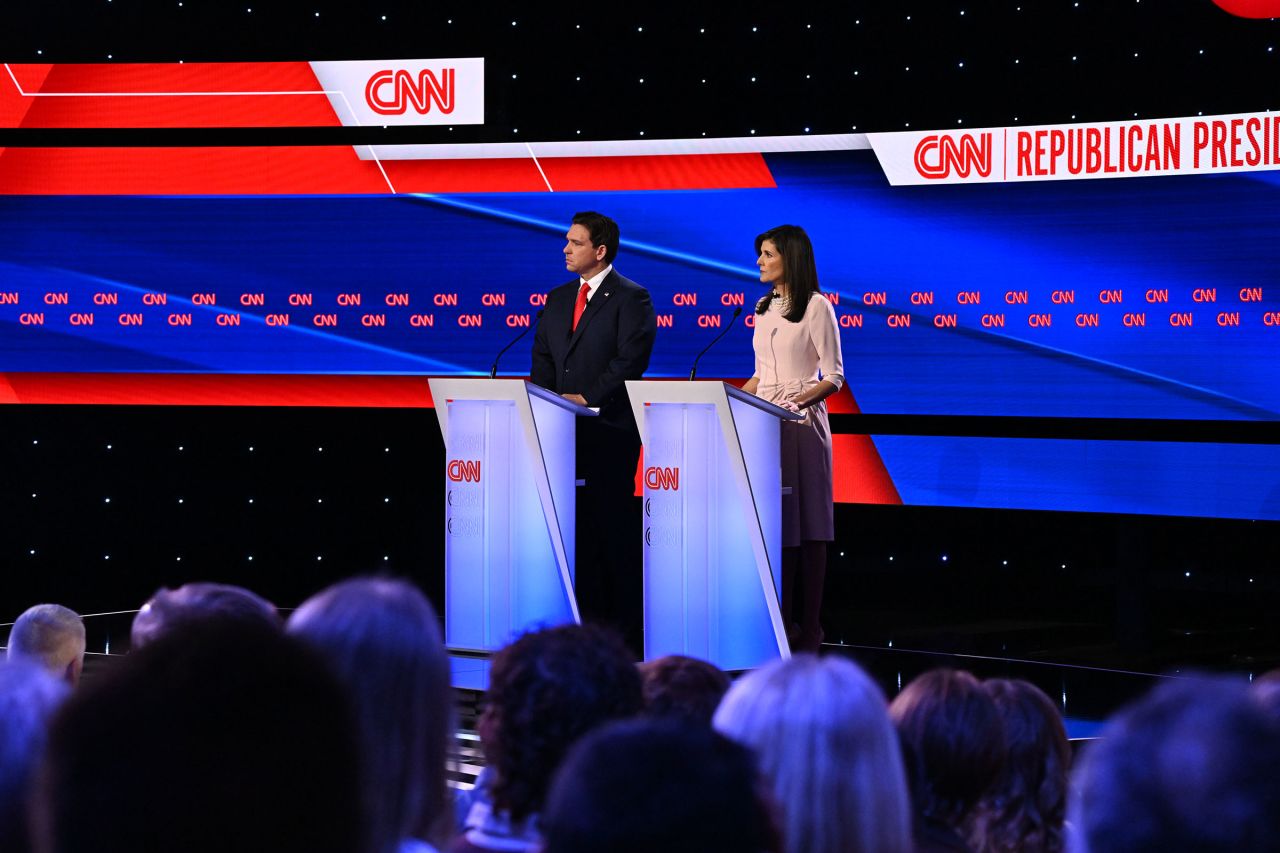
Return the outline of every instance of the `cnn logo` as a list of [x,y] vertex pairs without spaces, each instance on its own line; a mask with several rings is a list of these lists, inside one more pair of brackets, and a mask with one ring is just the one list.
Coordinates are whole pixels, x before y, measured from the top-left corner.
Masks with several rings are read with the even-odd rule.
[[679,468],[651,466],[645,469],[644,476],[645,485],[652,490],[679,490]]
[[992,165],[992,134],[984,133],[977,139],[971,134],[962,134],[958,142],[951,134],[929,135],[920,140],[914,152],[914,163],[918,174],[927,179],[941,179],[949,177],[953,172],[961,178],[968,178],[973,170],[983,177],[990,176]]
[[381,70],[372,75],[367,82],[365,90],[366,102],[373,111],[383,115],[403,115],[411,105],[418,114],[427,114],[431,110],[433,101],[437,110],[444,114],[452,113],[456,104],[456,70],[452,68],[443,68],[439,79],[430,69],[422,69],[416,79],[406,70]]
[[447,476],[450,481],[457,482],[479,482],[481,478],[481,464],[479,460],[472,461],[455,459],[448,462],[447,469]]

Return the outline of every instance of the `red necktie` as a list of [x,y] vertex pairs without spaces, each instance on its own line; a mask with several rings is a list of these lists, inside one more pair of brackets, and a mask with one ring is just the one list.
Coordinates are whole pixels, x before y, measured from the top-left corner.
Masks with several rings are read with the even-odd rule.
[[581,286],[577,296],[574,311],[572,330],[576,331],[576,328],[580,319],[586,308],[590,291],[590,285],[585,280]]

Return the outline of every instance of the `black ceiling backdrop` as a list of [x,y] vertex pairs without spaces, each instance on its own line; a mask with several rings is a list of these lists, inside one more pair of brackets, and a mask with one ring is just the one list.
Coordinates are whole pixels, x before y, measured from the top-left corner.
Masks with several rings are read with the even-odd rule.
[[1280,108],[1280,28],[1275,21],[1234,18],[1208,0],[995,0],[816,4],[545,4],[230,0],[104,0],[8,3],[0,27],[0,57],[10,62],[85,62],[348,59],[483,56],[486,60],[488,120],[483,131],[465,131],[466,138],[487,140],[771,135],[1070,122],[1241,112]]

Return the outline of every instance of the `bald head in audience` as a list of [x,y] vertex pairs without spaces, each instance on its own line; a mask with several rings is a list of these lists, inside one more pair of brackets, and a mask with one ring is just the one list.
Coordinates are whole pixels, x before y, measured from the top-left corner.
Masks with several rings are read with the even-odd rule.
[[85,647],[85,627],[79,615],[66,607],[55,604],[41,604],[31,607],[18,617],[10,633],[7,654],[9,660],[24,660],[36,662],[49,672],[73,686],[78,683],[83,667]]

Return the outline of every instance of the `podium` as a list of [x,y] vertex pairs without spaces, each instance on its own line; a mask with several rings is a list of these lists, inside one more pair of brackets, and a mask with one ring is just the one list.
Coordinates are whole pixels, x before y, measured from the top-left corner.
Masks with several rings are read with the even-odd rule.
[[721,382],[629,381],[626,385],[644,447],[644,628],[646,660],[674,653],[705,659],[726,670],[746,670],[791,653],[781,613],[781,511],[780,422],[803,417]]
[[446,448],[445,493],[445,646],[452,652],[485,654],[498,650],[521,632],[534,627],[580,621],[574,591],[575,482],[575,418],[597,413],[521,379],[431,378],[429,382]]

